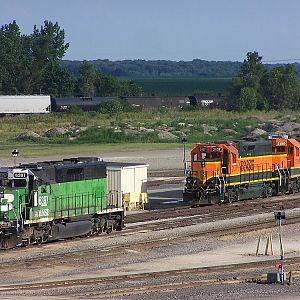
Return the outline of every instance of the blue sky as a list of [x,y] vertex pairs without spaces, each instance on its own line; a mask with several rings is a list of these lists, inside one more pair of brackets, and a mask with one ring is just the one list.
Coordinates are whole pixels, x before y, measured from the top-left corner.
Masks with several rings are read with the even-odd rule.
[[42,25],[44,20],[57,21],[66,33],[66,41],[70,42],[70,46],[64,58],[76,60],[108,59],[113,60],[138,59],[155,60],[159,59],[172,60],[190,60],[195,59],[231,61],[242,61],[248,51],[258,51],[265,61],[296,59],[300,62],[300,0],[166,0],[53,0],[49,1],[25,0],[0,0],[0,25],[16,20],[23,34],[31,33],[34,25]]

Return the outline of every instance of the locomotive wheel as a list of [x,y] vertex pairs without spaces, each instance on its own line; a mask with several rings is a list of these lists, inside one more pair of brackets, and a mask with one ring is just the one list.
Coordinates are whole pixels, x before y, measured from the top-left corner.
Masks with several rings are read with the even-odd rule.
[[8,249],[9,245],[9,239],[8,238],[4,238],[3,240],[2,238],[2,248],[7,249]]
[[29,240],[27,239],[25,240],[23,240],[22,243],[22,247],[28,247],[29,245]]
[[292,182],[290,188],[289,192],[292,194],[296,194],[294,193],[298,192],[298,190],[296,182]]
[[37,237],[36,239],[36,243],[39,245],[43,244],[42,243],[42,237]]
[[228,200],[227,198],[228,203],[231,203],[239,200],[239,196],[237,191],[236,190],[232,190],[228,192]]

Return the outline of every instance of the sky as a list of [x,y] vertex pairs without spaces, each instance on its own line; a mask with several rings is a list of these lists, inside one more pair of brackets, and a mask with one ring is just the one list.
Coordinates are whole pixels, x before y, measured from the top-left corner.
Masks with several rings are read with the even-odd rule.
[[264,62],[288,61],[300,61],[300,0],[125,0],[52,0],[48,1],[34,0],[0,0],[0,26],[16,20],[23,34],[28,34],[32,33],[34,25],[42,26],[45,19],[57,23],[65,30],[65,40],[71,44],[63,59],[78,60],[94,60],[99,59],[120,60],[131,59],[189,61],[195,59],[200,59],[212,61],[243,61],[248,51],[256,51],[262,56]]

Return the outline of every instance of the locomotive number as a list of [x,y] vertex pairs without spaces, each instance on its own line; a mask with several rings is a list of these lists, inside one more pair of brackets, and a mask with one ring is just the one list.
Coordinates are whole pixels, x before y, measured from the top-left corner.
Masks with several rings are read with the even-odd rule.
[[[6,212],[12,210],[14,208],[12,202],[13,204],[14,199],[14,195],[12,194],[6,194],[5,193],[4,198],[1,199],[0,211],[2,212]],[[6,201],[6,204],[2,204],[2,202],[3,202]]]
[[47,206],[48,204],[48,195],[41,195],[40,197],[39,195],[38,205],[41,206]]

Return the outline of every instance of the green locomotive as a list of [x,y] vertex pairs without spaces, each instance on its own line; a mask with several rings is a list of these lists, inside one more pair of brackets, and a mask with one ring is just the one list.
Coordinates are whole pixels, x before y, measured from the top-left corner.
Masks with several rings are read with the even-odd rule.
[[108,197],[107,187],[106,164],[97,158],[72,158],[59,161],[46,161],[33,164],[25,164],[13,167],[0,168],[0,248],[10,248],[20,245],[26,245],[77,236],[98,234],[102,232],[109,233],[113,230],[122,230],[124,221],[124,208],[122,199]]

